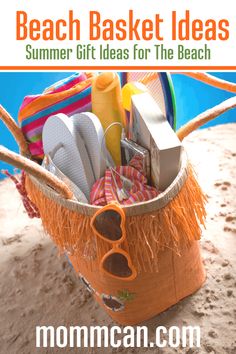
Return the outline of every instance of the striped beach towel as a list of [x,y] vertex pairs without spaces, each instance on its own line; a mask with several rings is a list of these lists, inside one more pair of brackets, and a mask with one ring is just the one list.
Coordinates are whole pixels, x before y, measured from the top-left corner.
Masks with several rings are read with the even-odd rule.
[[76,113],[87,111],[91,111],[91,84],[94,73],[77,73],[67,78],[56,83],[45,90],[42,94],[27,96],[24,99],[19,111],[18,120],[24,135],[29,143],[29,147],[32,157],[41,160],[44,156],[42,141],[42,134],[43,126],[49,116],[59,113],[64,113],[70,116]]

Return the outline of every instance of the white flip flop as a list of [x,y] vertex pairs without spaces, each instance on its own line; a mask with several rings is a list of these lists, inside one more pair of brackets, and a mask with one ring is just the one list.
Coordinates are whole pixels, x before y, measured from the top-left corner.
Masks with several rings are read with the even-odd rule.
[[79,134],[77,140],[82,137],[89,156],[95,178],[96,180],[104,176],[106,168],[106,160],[109,161],[108,152],[106,148],[104,136],[104,131],[99,119],[98,119],[96,115],[90,112],[85,112],[78,114],[76,114],[70,117],[76,129]]
[[48,118],[44,126],[42,135],[44,152],[48,154],[54,150],[56,146],[60,143],[63,145],[55,154],[53,158],[54,164],[74,183],[78,186],[85,195],[88,200],[90,200],[90,190],[95,181],[95,179],[89,157],[84,143],[78,132],[77,132],[72,120],[64,114],[60,113],[52,116]]
[[43,167],[50,172],[56,176],[66,184],[73,193],[75,198],[80,202],[83,203],[87,204],[89,202],[88,201],[84,194],[79,188],[79,187],[72,182],[66,175],[62,173],[60,169],[55,165],[52,159],[53,157],[48,154],[49,155],[45,155],[45,156],[42,163],[42,167]]

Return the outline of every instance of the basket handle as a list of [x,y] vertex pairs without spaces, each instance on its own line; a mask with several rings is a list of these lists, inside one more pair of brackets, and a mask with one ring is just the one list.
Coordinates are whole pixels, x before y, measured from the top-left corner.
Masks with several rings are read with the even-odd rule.
[[199,81],[203,82],[208,85],[213,86],[219,89],[234,93],[236,93],[236,84],[232,82],[221,79],[214,76],[206,73],[204,72],[174,72],[171,74],[179,74],[187,76]]
[[[171,72],[172,75],[179,74],[187,76],[199,81],[203,82],[208,85],[213,86],[219,89],[234,93],[236,93],[236,84],[216,77],[212,75],[208,74],[204,72]],[[145,85],[156,79],[158,76],[158,72],[151,72],[144,75],[146,76],[139,81],[141,82]]]
[[21,154],[25,156],[29,156],[30,158],[30,154],[27,142],[21,130],[15,121],[9,113],[4,109],[2,105],[0,105],[0,117],[4,123],[10,131],[14,137],[19,146]]
[[35,162],[29,159],[11,151],[0,145],[0,160],[1,160],[12,165],[25,171],[44,183],[50,186],[54,189],[66,199],[73,199],[73,194],[66,184]]
[[183,126],[177,131],[177,135],[180,140],[181,141],[192,132],[209,121],[212,120],[227,111],[231,109],[236,107],[236,97],[232,97],[213,107],[198,115],[198,116],[191,120]]
[[[212,120],[228,110],[236,107],[236,96],[231,98],[224,101],[218,105],[202,113],[187,123],[178,130],[177,133],[178,136],[181,141],[188,135],[195,130],[209,121]],[[220,79],[212,75],[202,72],[177,72],[177,74],[181,74],[192,78],[219,89],[234,93],[236,93],[236,85],[235,83]]]

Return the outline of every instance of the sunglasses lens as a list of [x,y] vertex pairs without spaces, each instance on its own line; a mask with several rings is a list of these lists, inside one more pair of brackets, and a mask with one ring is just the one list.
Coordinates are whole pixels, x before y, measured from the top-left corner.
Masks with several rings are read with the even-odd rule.
[[118,253],[114,253],[105,258],[105,259],[103,263],[103,266],[106,271],[111,274],[118,277],[122,278],[126,278],[132,275],[132,270],[129,268],[127,259],[126,258],[123,254]]
[[119,300],[115,297],[114,297],[107,295],[102,295],[102,300],[105,306],[111,310],[116,312],[119,311],[123,310],[124,306],[124,304]]
[[98,233],[108,240],[115,241],[119,240],[122,236],[122,231],[120,226],[121,222],[121,217],[119,213],[113,210],[107,210],[102,213],[96,216],[95,220],[93,224]]

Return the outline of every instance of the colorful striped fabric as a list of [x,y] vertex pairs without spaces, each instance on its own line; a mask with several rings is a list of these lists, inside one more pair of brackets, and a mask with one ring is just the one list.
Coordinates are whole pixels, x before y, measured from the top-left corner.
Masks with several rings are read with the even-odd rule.
[[[133,182],[133,186],[129,192],[129,198],[122,201],[118,200],[115,183],[114,183],[111,171],[110,169],[106,170],[105,176],[96,181],[91,190],[90,197],[91,204],[96,205],[103,206],[112,202],[117,202],[123,205],[129,205],[140,202],[147,201],[154,198],[159,194],[156,188],[152,187],[147,184],[147,178],[140,172],[141,170],[142,162],[140,165],[140,161],[134,157],[130,162],[130,166],[121,166],[114,168],[119,174],[128,178]],[[118,187],[122,189],[122,182],[119,176],[115,172],[113,175],[115,177]],[[133,167],[135,164],[136,168]]]
[[48,117],[57,113],[64,113],[70,116],[76,113],[87,111],[91,111],[91,84],[94,73],[77,73],[67,78],[60,81],[45,90],[42,94],[31,96],[26,96],[19,110],[18,120],[21,128],[29,144],[30,151],[33,157],[37,159],[42,159],[44,154],[42,143],[42,129]]

